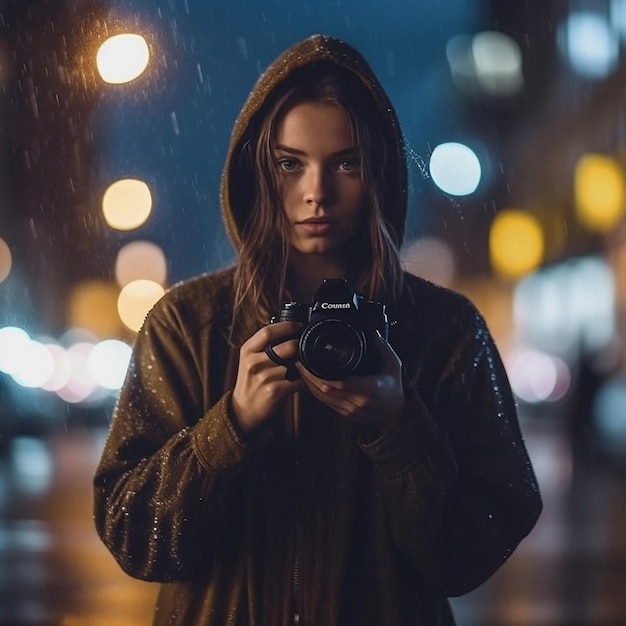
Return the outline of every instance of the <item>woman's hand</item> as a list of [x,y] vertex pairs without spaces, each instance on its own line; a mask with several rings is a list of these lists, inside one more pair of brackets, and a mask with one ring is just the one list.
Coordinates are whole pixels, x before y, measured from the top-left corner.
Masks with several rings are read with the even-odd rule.
[[382,336],[378,335],[376,347],[381,354],[383,365],[379,374],[367,376],[355,376],[336,381],[324,380],[314,375],[299,362],[296,366],[305,385],[313,396],[342,415],[361,423],[372,425],[383,428],[389,420],[402,410],[405,400],[402,382],[402,364],[397,354]]
[[[292,322],[279,322],[261,328],[241,346],[237,378],[232,396],[232,408],[239,427],[244,434],[251,432],[269,418],[285,398],[303,387],[302,380],[289,381],[285,379],[286,367],[273,362],[264,351],[267,345],[274,340],[299,333],[302,327],[300,323]],[[298,339],[291,339],[273,347],[276,355],[284,359],[296,359],[298,352]]]

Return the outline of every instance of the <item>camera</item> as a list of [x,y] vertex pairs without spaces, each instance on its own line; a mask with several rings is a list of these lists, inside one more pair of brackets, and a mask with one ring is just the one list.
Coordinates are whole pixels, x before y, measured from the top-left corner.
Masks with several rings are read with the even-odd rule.
[[[271,318],[271,322],[296,321],[304,324],[298,343],[299,359],[306,368],[318,377],[329,380],[340,380],[348,376],[376,374],[381,368],[381,358],[376,346],[376,330],[387,340],[389,325],[384,304],[367,300],[353,290],[345,279],[325,279],[314,295],[312,303],[306,304],[295,302],[285,303],[279,313]],[[272,346],[294,337],[286,337],[274,342],[266,348],[266,352],[274,362],[287,366],[289,380],[298,375],[293,364],[275,354]]]

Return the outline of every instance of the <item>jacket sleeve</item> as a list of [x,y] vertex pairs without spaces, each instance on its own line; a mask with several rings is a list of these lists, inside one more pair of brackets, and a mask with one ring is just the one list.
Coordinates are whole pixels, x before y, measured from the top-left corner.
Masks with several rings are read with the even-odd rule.
[[107,440],[94,479],[94,517],[98,534],[124,570],[130,575],[147,580],[166,581],[185,578],[197,570],[210,571],[213,548],[219,544],[219,530],[228,506],[229,489],[250,454],[251,444],[245,444],[238,437],[229,418],[229,392],[214,400],[207,398],[206,385],[202,379],[211,374],[207,353],[212,349],[207,330],[192,340],[203,345],[193,348],[173,308],[158,302],[137,337],[125,382],[117,402]]
[[437,401],[427,407],[413,387],[408,390],[407,406],[390,429],[376,440],[362,447],[374,462],[384,498],[391,531],[397,546],[417,568],[426,584],[448,596],[462,595],[480,585],[499,568],[533,527],[541,511],[542,505],[537,483],[523,440],[512,393],[500,356],[481,316],[475,311],[462,339],[449,359],[436,392]]

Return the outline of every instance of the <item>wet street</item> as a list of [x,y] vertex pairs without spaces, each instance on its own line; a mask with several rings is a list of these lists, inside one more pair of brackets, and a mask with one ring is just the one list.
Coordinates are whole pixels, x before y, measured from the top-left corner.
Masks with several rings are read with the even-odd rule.
[[[104,432],[94,428],[77,428],[44,436],[17,437],[3,443],[0,467],[0,626],[98,626],[108,624],[141,626],[150,624],[156,586],[131,579],[123,574],[97,538],[91,520],[91,477],[103,442]],[[459,626],[622,626],[626,624],[626,474],[622,468],[600,462],[588,455],[578,458],[560,426],[533,418],[522,423],[543,492],[545,509],[539,524],[511,559],[489,582],[465,597],[453,600]]]
[[122,573],[96,536],[91,519],[91,478],[104,436],[103,432],[91,430],[76,430],[45,439],[28,437],[15,439],[5,452],[0,479],[0,622],[3,626],[39,625],[54,626],[98,626],[109,624],[124,626],[149,624],[155,588],[151,585],[131,579]]

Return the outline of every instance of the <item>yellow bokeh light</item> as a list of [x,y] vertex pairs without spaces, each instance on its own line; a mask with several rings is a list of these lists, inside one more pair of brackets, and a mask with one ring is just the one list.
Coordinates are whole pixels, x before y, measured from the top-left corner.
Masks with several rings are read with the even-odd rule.
[[126,33],[116,35],[106,40],[99,48],[96,59],[98,71],[105,82],[113,84],[120,84],[129,82],[141,75],[148,65],[150,55],[148,46],[142,35]]
[[143,181],[135,179],[121,179],[110,185],[103,196],[102,209],[107,224],[114,229],[126,231],[135,229],[145,223],[152,211],[152,197],[148,185]]
[[8,245],[4,240],[0,238],[0,284],[9,276],[12,266],[12,256],[11,251]]
[[123,329],[117,311],[117,301],[119,290],[115,283],[98,280],[89,280],[78,283],[71,292],[68,301],[68,325],[80,328],[93,332],[98,338],[116,337]]
[[489,237],[489,246],[490,258],[493,269],[500,275],[506,278],[516,279],[536,269],[543,260],[545,243],[541,225],[535,216],[524,211],[513,209],[507,209],[497,214],[491,226]]
[[622,169],[616,160],[610,157],[598,154],[589,154],[582,157],[577,164],[575,172],[575,205],[578,218],[585,227],[595,232],[606,232],[611,230],[617,225],[624,215],[625,210],[626,194],[624,175]]
[[127,327],[135,332],[139,331],[148,312],[164,293],[164,288],[159,284],[149,280],[140,279],[127,284],[120,292],[118,300],[118,313],[120,318]]

